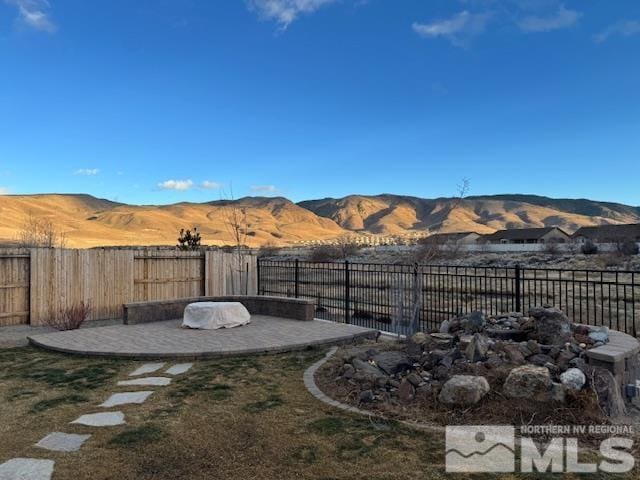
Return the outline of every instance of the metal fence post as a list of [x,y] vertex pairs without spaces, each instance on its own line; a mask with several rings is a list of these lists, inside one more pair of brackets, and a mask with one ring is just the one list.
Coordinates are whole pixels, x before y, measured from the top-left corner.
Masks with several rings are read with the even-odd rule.
[[261,293],[261,287],[260,268],[261,260],[259,256],[256,260],[256,266],[257,286],[257,294],[260,295]]
[[522,309],[521,286],[521,268],[518,263],[515,268],[515,306],[516,312],[522,313]]
[[345,277],[345,303],[344,307],[345,311],[345,323],[348,324],[350,323],[350,283],[349,264],[348,260],[345,260],[345,267],[344,271]]
[[297,298],[299,297],[299,261],[296,257],[295,261],[294,280],[295,283],[294,286],[294,297]]

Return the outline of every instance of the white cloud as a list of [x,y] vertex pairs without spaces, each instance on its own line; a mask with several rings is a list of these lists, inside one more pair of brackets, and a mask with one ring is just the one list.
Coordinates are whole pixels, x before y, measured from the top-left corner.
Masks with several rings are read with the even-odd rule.
[[4,187],[0,186],[0,195],[9,195],[11,193],[9,188],[8,187]]
[[548,16],[528,16],[519,21],[518,25],[523,32],[530,33],[547,32],[560,29],[569,28],[575,25],[581,16],[581,13],[573,10],[567,9],[561,5],[557,12]]
[[257,12],[263,18],[269,20],[278,22],[283,29],[285,29],[302,14],[309,14],[314,12],[322,7],[336,2],[338,0],[247,0],[247,4],[250,9]]
[[453,45],[461,47],[466,46],[471,38],[484,32],[491,17],[491,13],[485,13],[475,14],[465,10],[447,19],[436,20],[429,23],[415,23],[411,26],[417,34],[425,38],[436,38],[443,37],[450,41]]
[[607,28],[599,34],[594,35],[593,40],[597,43],[602,43],[609,39],[611,36],[618,35],[627,37],[640,34],[640,21],[630,20],[628,21],[622,21],[612,25]]
[[251,191],[255,193],[274,193],[278,192],[278,188],[276,186],[272,185],[252,185],[250,188]]
[[167,190],[186,191],[191,189],[194,185],[193,181],[189,179],[185,180],[175,180],[171,179],[163,182],[158,183],[158,187],[163,190]]
[[17,7],[18,9],[20,20],[26,25],[37,30],[53,33],[57,30],[57,27],[52,20],[49,13],[50,6],[48,0],[4,0],[8,3]]
[[74,172],[74,175],[93,176],[100,174],[100,170],[96,168],[81,168],[83,169],[79,169]]
[[213,190],[222,188],[222,184],[213,181],[205,180],[200,185],[200,187],[204,189]]

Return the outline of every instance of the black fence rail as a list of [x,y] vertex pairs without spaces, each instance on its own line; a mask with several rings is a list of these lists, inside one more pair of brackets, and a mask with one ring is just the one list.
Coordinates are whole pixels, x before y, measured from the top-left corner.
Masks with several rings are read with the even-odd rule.
[[[591,325],[602,325],[637,336],[640,329],[640,272],[626,271],[582,270],[424,265],[369,264],[359,263],[317,263],[298,261],[258,260],[258,294],[295,297],[313,300],[316,304],[316,317],[332,321],[350,323],[382,330],[401,333],[416,328],[423,331],[437,330],[442,320],[479,309],[489,315],[511,312],[526,312],[533,306],[551,305],[562,309],[573,321]],[[408,325],[415,318],[418,325]]]

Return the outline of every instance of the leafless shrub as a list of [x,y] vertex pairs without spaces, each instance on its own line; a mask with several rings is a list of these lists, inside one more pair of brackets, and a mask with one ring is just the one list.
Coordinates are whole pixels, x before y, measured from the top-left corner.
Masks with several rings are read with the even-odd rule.
[[582,246],[581,248],[581,252],[585,255],[592,255],[597,254],[599,250],[597,246],[591,240],[587,240]]
[[260,258],[273,257],[278,255],[280,251],[280,248],[272,242],[267,242],[260,247],[256,255]]
[[459,258],[464,253],[461,245],[453,242],[441,244],[433,243],[434,242],[421,241],[416,248],[411,251],[405,259],[405,263],[413,263],[426,264],[441,261],[454,260]]
[[351,237],[347,236],[342,236],[337,239],[335,246],[339,254],[340,258],[345,260],[352,256],[357,255],[361,249],[361,246],[355,243]]
[[323,263],[324,262],[335,262],[341,258],[341,254],[335,246],[329,245],[321,245],[315,247],[311,250],[307,259],[311,262]]
[[49,319],[46,324],[58,330],[64,331],[78,329],[87,320],[91,313],[91,307],[89,303],[80,302],[69,307],[60,309],[56,316]]
[[30,215],[25,222],[19,233],[18,240],[19,246],[26,248],[53,248],[58,247],[63,249],[66,244],[66,238],[64,234],[58,231],[53,223],[50,219],[42,218]]

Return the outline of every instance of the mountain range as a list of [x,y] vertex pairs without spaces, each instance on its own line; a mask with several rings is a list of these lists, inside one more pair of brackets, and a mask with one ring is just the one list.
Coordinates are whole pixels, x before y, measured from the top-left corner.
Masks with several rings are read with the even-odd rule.
[[181,228],[199,227],[204,244],[221,245],[234,243],[230,217],[234,215],[246,229],[246,244],[253,247],[267,244],[288,245],[301,241],[322,240],[355,234],[376,235],[408,235],[418,233],[468,231],[488,233],[507,228],[558,226],[571,233],[579,227],[606,224],[640,223],[640,207],[582,199],[556,199],[533,195],[513,195],[473,196],[462,199],[448,198],[430,199],[390,194],[374,195],[352,195],[345,197],[303,201],[296,204],[283,197],[247,197],[231,201],[215,201],[203,203],[179,203],[168,205],[130,205],[97,198],[84,194],[40,194],[36,195],[0,195],[0,243],[16,242],[30,218],[45,219],[66,237],[66,245],[70,247],[84,247],[126,245],[173,245]]

